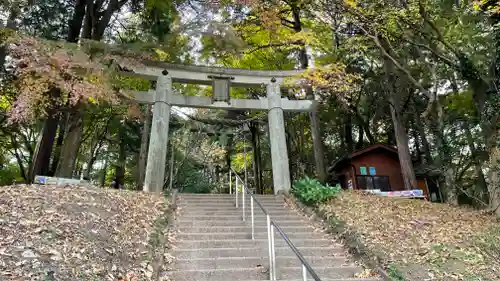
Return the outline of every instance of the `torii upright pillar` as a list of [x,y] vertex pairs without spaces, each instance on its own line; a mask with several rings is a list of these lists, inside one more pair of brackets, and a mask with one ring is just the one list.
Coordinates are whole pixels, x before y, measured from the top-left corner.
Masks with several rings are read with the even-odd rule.
[[269,111],[268,115],[269,125],[269,131],[272,163],[274,192],[277,194],[289,190],[291,186],[290,182],[289,159],[288,159],[284,119],[283,110],[281,103],[280,85],[274,81],[267,85],[267,96]]
[[170,114],[170,98],[172,95],[172,80],[167,71],[164,71],[157,79],[155,96],[153,108],[153,116],[147,163],[144,187],[144,191],[159,193],[163,190],[168,143],[169,122]]

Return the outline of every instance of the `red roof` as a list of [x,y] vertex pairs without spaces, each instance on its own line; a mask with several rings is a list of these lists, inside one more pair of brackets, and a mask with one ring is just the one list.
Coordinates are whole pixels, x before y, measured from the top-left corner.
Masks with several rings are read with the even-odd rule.
[[397,153],[398,153],[397,149],[391,146],[386,145],[382,144],[376,144],[367,147],[363,149],[357,151],[349,155],[347,155],[341,158],[335,162],[332,166],[328,168],[328,172],[330,172],[336,168],[336,167],[341,166],[345,163],[347,163],[352,159],[369,152],[380,149],[390,152],[395,154],[395,157],[398,157]]
[[398,150],[395,148],[387,145],[379,144],[375,144],[377,145],[372,145],[365,148],[361,150],[355,152],[348,156],[351,159],[361,155],[368,152],[378,149],[382,149],[386,150],[390,152],[398,153]]

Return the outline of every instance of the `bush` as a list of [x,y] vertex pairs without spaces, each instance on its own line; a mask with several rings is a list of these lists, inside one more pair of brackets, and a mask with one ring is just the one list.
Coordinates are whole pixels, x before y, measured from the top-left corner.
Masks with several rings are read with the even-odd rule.
[[2,166],[4,167],[0,167],[0,186],[13,184],[15,182],[24,182],[24,180],[20,175],[19,167],[17,165],[13,164],[9,164],[7,165]]
[[341,192],[339,187],[332,187],[328,185],[322,185],[318,180],[310,178],[306,176],[306,177],[299,180],[294,181],[292,189],[292,192],[297,198],[299,200],[305,204],[311,206],[319,204],[324,202],[334,197],[337,193]]

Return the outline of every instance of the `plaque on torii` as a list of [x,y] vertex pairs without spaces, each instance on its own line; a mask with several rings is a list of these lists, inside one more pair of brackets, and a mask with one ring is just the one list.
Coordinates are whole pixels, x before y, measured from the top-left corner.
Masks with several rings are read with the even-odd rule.
[[[133,72],[123,72],[124,75],[139,77],[151,80],[157,80],[156,89],[145,92],[129,92],[134,99],[141,103],[153,104],[153,116],[144,187],[144,191],[161,192],[163,188],[168,139],[168,129],[171,106],[236,110],[268,110],[268,115],[274,189],[275,193],[289,190],[291,186],[286,143],[283,111],[306,112],[314,110],[317,102],[310,100],[289,100],[280,96],[280,85],[285,78],[300,75],[300,71],[270,71],[235,69],[203,66],[191,66],[152,62],[143,62],[148,67],[142,68],[132,68]],[[211,97],[187,96],[173,93],[172,82],[206,85],[213,86],[213,92]],[[267,90],[267,98],[259,99],[236,99],[230,98],[230,87],[260,87],[265,85]]]

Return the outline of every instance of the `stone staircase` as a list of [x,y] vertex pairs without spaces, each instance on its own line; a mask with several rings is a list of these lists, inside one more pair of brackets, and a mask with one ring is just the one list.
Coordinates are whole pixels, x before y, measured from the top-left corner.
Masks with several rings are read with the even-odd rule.
[[[174,228],[178,231],[172,254],[175,258],[170,275],[171,281],[242,281],[269,280],[269,268],[266,217],[255,203],[255,240],[251,240],[250,198],[246,195],[246,222],[242,222],[242,208],[236,209],[234,195],[223,194],[217,195],[185,194],[178,194],[179,215],[174,224]],[[294,211],[287,209],[284,205],[283,197],[257,195],[256,197],[269,212],[273,220],[277,222],[323,281],[373,281],[379,279],[368,279],[354,278],[355,274],[361,272],[362,268],[356,266],[348,259],[342,246],[331,241],[326,234],[315,230],[305,219]],[[277,280],[296,281],[301,280],[302,272],[301,263],[280,235],[275,232],[276,266],[276,274]],[[310,276],[307,280],[313,280]]]

